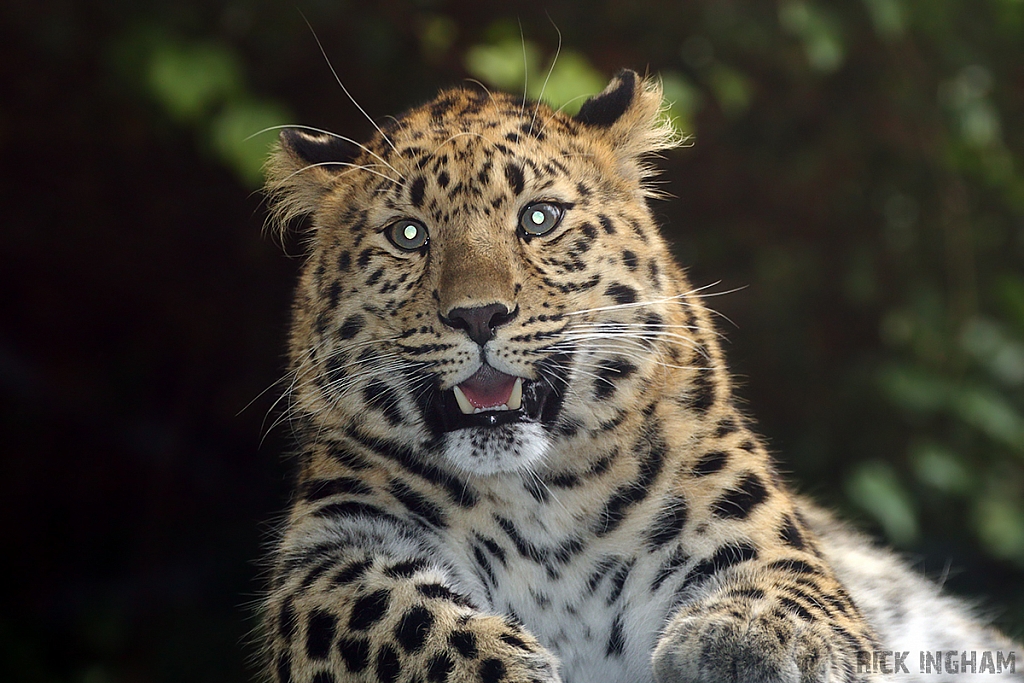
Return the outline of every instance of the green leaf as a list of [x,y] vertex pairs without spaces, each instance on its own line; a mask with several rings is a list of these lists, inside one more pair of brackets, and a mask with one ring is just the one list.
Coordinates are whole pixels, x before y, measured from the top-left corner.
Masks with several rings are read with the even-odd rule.
[[785,30],[799,37],[803,43],[805,52],[812,68],[824,72],[833,72],[841,66],[845,57],[845,50],[842,40],[839,24],[826,10],[806,2],[791,0],[780,5],[779,10],[780,23]]
[[242,101],[225,106],[212,120],[209,130],[210,142],[217,155],[238,174],[247,185],[254,188],[259,187],[263,179],[263,166],[267,158],[270,146],[276,136],[270,133],[253,135],[267,128],[285,123],[290,119],[284,108],[272,103]]
[[877,34],[885,40],[890,41],[902,36],[905,28],[905,10],[902,0],[864,0],[870,15]]
[[529,91],[530,97],[542,98],[556,109],[562,109],[569,115],[575,114],[587,97],[599,92],[605,87],[607,80],[601,73],[596,70],[582,54],[572,51],[563,50],[552,67],[545,86],[543,79],[534,79],[530,84]]
[[972,388],[954,394],[952,404],[955,413],[964,421],[978,429],[993,439],[1018,450],[1024,451],[1024,419],[1007,400],[998,394],[986,388]]
[[533,43],[516,38],[505,37],[493,44],[470,47],[465,56],[465,64],[468,71],[486,84],[511,92],[525,92],[531,98],[542,99],[555,109],[563,109],[569,114],[575,114],[586,97],[601,91],[608,80],[581,54],[570,50],[562,50],[557,56],[553,65],[546,69],[540,67],[539,50]]
[[695,118],[702,104],[702,98],[699,88],[679,72],[671,70],[660,73],[662,82],[665,100],[669,105],[669,114],[676,130],[684,134],[692,134],[695,130]]
[[419,35],[422,50],[425,56],[431,59],[436,59],[449,50],[458,35],[458,24],[449,17],[441,15],[426,17],[420,26]]
[[721,107],[726,114],[733,117],[745,112],[749,106],[752,94],[752,85],[749,79],[739,71],[722,64],[717,64],[711,68],[708,76],[710,85]]
[[539,50],[532,42],[506,38],[494,44],[473,46],[468,49],[463,60],[468,72],[488,85],[512,92],[521,91],[527,76],[535,80],[540,69]]
[[993,377],[1003,384],[1013,386],[1024,384],[1024,344],[1009,337],[1003,326],[988,318],[974,317],[967,321],[962,330],[959,339],[962,348],[974,357],[989,370]]
[[150,57],[147,82],[153,96],[161,103],[171,116],[181,121],[196,121],[214,106],[233,97],[243,89],[243,77],[234,55],[223,46],[212,44],[189,44],[169,42],[157,43]]
[[882,390],[893,403],[901,407],[924,413],[934,412],[944,407],[952,390],[950,383],[943,378],[921,368],[899,365],[891,365],[879,370],[879,382]]
[[1024,562],[1024,513],[1019,496],[1007,490],[993,492],[977,499],[974,517],[975,526],[982,541],[992,554],[998,557]]
[[906,545],[911,543],[918,537],[918,525],[912,501],[889,464],[881,461],[870,461],[860,465],[846,481],[846,492],[851,500],[876,520],[882,527],[890,541],[898,545]]
[[915,476],[923,483],[944,493],[961,495],[969,492],[974,486],[975,478],[973,472],[964,464],[956,453],[937,443],[925,443],[916,445],[911,451],[911,462]]

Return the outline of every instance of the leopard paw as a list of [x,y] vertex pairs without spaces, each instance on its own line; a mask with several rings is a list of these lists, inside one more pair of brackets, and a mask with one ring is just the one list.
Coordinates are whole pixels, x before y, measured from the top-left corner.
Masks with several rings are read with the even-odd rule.
[[446,681],[452,683],[562,683],[558,671],[558,660],[529,634],[502,618],[489,616],[473,616],[448,634],[446,646],[426,662],[426,679],[430,681]]
[[838,643],[830,622],[808,620],[775,604],[755,612],[747,605],[726,604],[708,605],[699,603],[683,610],[674,618],[660,639],[653,655],[653,666],[656,680],[660,683],[822,683],[848,680],[856,653],[844,643]]

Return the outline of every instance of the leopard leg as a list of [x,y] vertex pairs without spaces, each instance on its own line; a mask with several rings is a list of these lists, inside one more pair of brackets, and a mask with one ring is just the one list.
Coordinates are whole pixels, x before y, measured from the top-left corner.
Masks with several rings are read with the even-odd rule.
[[709,683],[817,683],[867,680],[867,674],[859,673],[857,665],[872,648],[873,638],[869,628],[825,565],[815,559],[785,558],[766,563],[748,563],[706,582],[697,599],[685,603],[673,614],[655,649],[652,662],[658,683],[704,682]]
[[267,606],[267,652],[277,683],[329,683],[333,681],[409,681],[467,683],[482,682],[558,683],[557,660],[523,629],[503,616],[489,615],[477,609],[455,589],[445,570],[421,556],[398,556],[346,546],[302,554],[282,562],[280,578]]

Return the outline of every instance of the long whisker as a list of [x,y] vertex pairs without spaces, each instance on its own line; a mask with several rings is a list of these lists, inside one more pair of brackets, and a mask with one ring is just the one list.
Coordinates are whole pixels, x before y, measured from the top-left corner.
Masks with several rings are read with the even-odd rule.
[[558,59],[562,44],[562,36],[560,31],[554,21],[548,16],[549,20],[554,28],[558,37],[556,51],[546,77],[544,81],[539,95],[530,126],[530,132],[532,135],[537,116],[538,115],[545,91]]
[[346,95],[353,104],[364,116],[371,124],[394,151],[397,153],[397,149],[391,140],[355,99],[350,93],[343,83],[332,64],[321,42],[312,26],[306,17],[299,11],[312,34],[317,44],[319,49],[336,81]]
[[642,353],[649,353],[653,351],[657,351],[657,347],[653,344],[651,338],[639,337],[635,337],[631,338],[617,335],[603,335],[592,334],[588,335],[575,335],[571,338],[566,336],[556,344],[562,345],[567,344],[574,344],[577,342],[585,342],[592,348],[594,347],[593,342],[600,341],[615,342],[615,346],[608,345],[608,348],[615,348],[630,349],[635,352]]
[[685,336],[672,333],[650,333],[646,334],[638,332],[632,332],[630,333],[620,333],[610,334],[588,333],[567,334],[564,339],[571,340],[606,339],[610,338],[625,339],[640,339],[650,341],[654,341],[664,339],[674,339],[696,350],[700,348],[693,340]]
[[422,363],[399,360],[382,364],[345,377],[345,382],[332,386],[332,402],[335,406],[352,391],[360,379],[371,376],[375,377],[388,374],[394,374],[402,370],[416,369],[421,367]]
[[[348,391],[362,378],[367,376],[383,374],[389,372],[397,367],[408,367],[414,365],[406,361],[393,360],[389,357],[374,358],[373,360],[387,360],[388,362],[378,364],[363,370],[345,376],[325,384],[325,388],[342,394]],[[398,354],[390,354],[391,357],[398,357]],[[366,365],[369,363],[358,363],[361,365]]]
[[576,101],[589,97],[589,95],[583,94],[584,95],[579,95],[572,98],[567,101],[560,106],[556,110],[557,112],[561,112],[569,105]]
[[[656,366],[675,370],[698,371],[712,371],[715,369],[711,366],[693,365],[679,365],[655,359],[646,359],[651,362]],[[598,370],[606,371],[609,369],[601,364],[590,363],[586,366]]]
[[239,416],[253,405],[258,400],[269,391],[286,380],[288,376],[287,374],[275,380],[269,385],[250,400],[235,414],[235,418]]
[[[304,360],[300,362],[300,366],[291,370],[280,380],[274,384],[287,380],[290,375],[291,380],[286,390],[276,399],[267,412],[268,417],[280,403],[284,399],[294,396],[295,392],[303,389],[313,383],[322,371],[323,366],[342,353],[351,351],[357,348],[373,344],[387,344],[398,339],[399,337],[365,340],[361,342],[347,344],[332,350],[329,354],[321,358],[319,363],[311,362],[330,341],[325,339],[313,347],[306,350],[303,355]],[[365,358],[358,358],[338,369],[342,369],[356,365],[378,362],[383,358],[398,355],[393,353],[375,355]],[[264,437],[284,420],[290,419],[295,412],[295,407],[291,406],[285,411],[272,423],[270,427],[266,427],[266,417],[264,421]]]
[[[425,365],[425,363],[413,361],[398,360],[379,364],[357,373],[347,375],[336,382],[329,383],[324,387],[332,389],[329,398],[329,407],[336,407],[355,387],[359,380],[368,376],[378,376],[382,374],[395,374],[400,371],[415,369]],[[275,421],[267,431],[271,431],[294,414],[294,410],[290,410]],[[323,428],[322,423],[318,428],[317,439]],[[365,359],[367,363],[374,361],[377,357]]]
[[282,183],[290,179],[296,175],[307,170],[318,167],[336,166],[349,167],[349,171],[345,171],[341,175],[346,174],[354,170],[363,170],[376,175],[400,186],[403,184],[389,176],[378,171],[373,170],[372,166],[360,165],[346,162],[332,161],[327,161],[310,164],[295,171],[278,182]]
[[564,330],[565,335],[580,334],[602,336],[622,336],[641,337],[647,339],[676,339],[685,343],[696,343],[695,339],[690,335],[678,333],[672,330],[689,330],[700,331],[701,327],[695,326],[667,324],[650,324],[646,322],[635,323],[617,322],[603,322],[589,321],[568,325]]
[[[693,336],[685,332],[688,331],[701,332],[700,326],[649,324],[645,323],[624,325],[597,323],[586,323],[567,327],[564,333],[571,334],[624,335],[642,335],[647,338],[654,339],[677,339],[684,342],[696,342]],[[720,339],[724,336],[720,333],[714,332]],[[676,332],[672,330],[679,330],[683,332]]]
[[569,510],[562,502],[551,488],[536,471],[533,467],[528,467],[524,469],[524,473],[532,479],[536,484],[544,489],[552,500],[565,512],[569,515]]
[[668,330],[674,329],[699,331],[701,327],[693,325],[685,325],[658,323],[650,323],[645,321],[637,323],[605,322],[591,321],[571,324],[570,329],[574,331],[579,330],[601,330],[610,332],[636,330],[659,330],[663,329]]
[[[660,360],[657,356],[653,357],[649,355],[640,355],[641,351],[650,352],[651,348],[635,348],[631,350],[626,350],[621,346],[610,344],[574,343],[566,346],[553,345],[532,353],[552,352],[570,353],[575,355],[599,352],[613,353],[624,357],[640,364],[650,362],[658,366],[673,369],[705,371],[714,369],[709,366],[679,365]],[[589,362],[582,360],[576,360],[581,365],[585,364],[594,369],[608,371],[607,367],[598,362]]]
[[482,134],[470,131],[465,131],[454,134],[442,142],[431,152],[431,157],[435,154],[443,147],[458,138],[466,136],[474,136],[479,138],[491,145],[494,145],[494,142]]
[[484,83],[477,79],[473,78],[465,78],[464,81],[475,85],[479,87],[487,94],[489,99],[493,99],[493,96],[491,92]]
[[336,138],[351,144],[355,145],[382,163],[394,172],[404,181],[406,177],[383,158],[368,147],[361,143],[348,137],[323,129],[311,126],[299,124],[282,124],[267,127],[248,136],[244,140],[249,140],[259,135],[273,130],[288,129],[297,129],[310,131]]
[[[298,367],[289,370],[279,382],[286,380],[291,375],[291,380],[288,387],[281,394],[271,405],[265,414],[261,427],[263,434],[260,444],[261,445],[269,433],[281,420],[277,420],[268,428],[265,426],[268,418],[283,400],[292,396],[296,388],[300,378],[304,374],[308,374],[309,369],[302,370]],[[315,355],[327,342],[323,340],[313,347],[306,350],[303,355],[304,359],[308,359]],[[288,416],[291,411],[290,409],[285,411],[283,417]]]
[[721,292],[711,292],[697,295],[699,292],[718,285],[720,281],[678,294],[657,299],[604,306],[564,313],[565,316],[576,316],[596,312],[643,307],[665,303],[678,303],[689,306],[696,305],[684,300],[692,297],[704,299],[714,296],[722,296],[740,291],[746,287],[739,287]]
[[[522,119],[526,105],[528,93],[528,68],[529,68],[524,34],[521,19],[517,17],[520,33],[524,67],[524,77],[523,96],[518,119]],[[516,132],[516,143],[518,144],[520,140],[521,127],[517,125]]]

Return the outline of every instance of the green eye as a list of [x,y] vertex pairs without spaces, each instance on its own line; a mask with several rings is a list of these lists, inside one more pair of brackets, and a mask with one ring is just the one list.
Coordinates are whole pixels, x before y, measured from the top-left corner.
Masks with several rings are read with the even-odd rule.
[[391,224],[385,228],[384,233],[388,240],[399,249],[410,252],[422,249],[428,243],[428,236],[425,226],[418,221],[410,219],[401,219]]
[[564,210],[560,205],[549,202],[538,202],[527,205],[519,215],[519,227],[526,236],[540,236],[549,232],[559,225],[564,215]]

